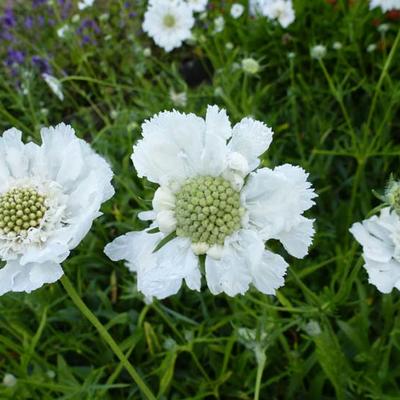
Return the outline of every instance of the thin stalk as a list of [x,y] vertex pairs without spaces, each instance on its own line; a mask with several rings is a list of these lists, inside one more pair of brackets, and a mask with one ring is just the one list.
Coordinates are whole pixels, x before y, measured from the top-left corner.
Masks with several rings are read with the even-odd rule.
[[97,330],[102,338],[109,346],[121,362],[147,399],[152,400],[156,400],[156,398],[135,369],[126,357],[118,345],[111,336],[106,329],[97,318],[84,303],[68,278],[65,274],[61,279],[61,283],[73,302],[81,312],[91,323]]

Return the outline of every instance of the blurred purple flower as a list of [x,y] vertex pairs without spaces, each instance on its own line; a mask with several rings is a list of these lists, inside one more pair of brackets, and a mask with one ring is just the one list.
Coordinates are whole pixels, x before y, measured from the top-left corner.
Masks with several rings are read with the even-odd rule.
[[36,55],[33,55],[31,59],[32,65],[38,69],[41,74],[45,73],[51,75],[52,73],[52,69],[48,61],[48,60]]

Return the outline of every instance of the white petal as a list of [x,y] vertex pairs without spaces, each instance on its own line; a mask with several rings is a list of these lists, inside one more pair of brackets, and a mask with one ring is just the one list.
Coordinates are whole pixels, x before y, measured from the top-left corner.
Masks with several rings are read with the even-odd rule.
[[8,292],[30,292],[39,288],[46,283],[52,283],[60,279],[63,274],[63,271],[60,265],[56,263],[32,264],[22,265],[17,261],[9,261],[4,268],[0,269],[0,296]]
[[156,183],[169,185],[167,184],[175,181],[180,182],[191,176],[196,175],[197,168],[200,164],[201,149],[203,148],[205,125],[204,120],[192,114],[183,114],[176,111],[170,112],[162,112],[146,122],[142,125],[142,130],[143,138],[135,145],[132,160],[140,178],[144,176],[149,180]]
[[210,290],[214,295],[224,292],[230,296],[234,296],[238,294],[243,294],[247,291],[252,280],[251,271],[252,263],[259,263],[264,251],[264,244],[258,235],[254,231],[246,230],[241,230],[225,240],[224,249],[221,259],[217,260],[209,256],[206,257],[206,273],[207,283]]
[[176,230],[177,221],[175,217],[175,212],[166,210],[164,211],[158,212],[156,218],[156,222],[161,232],[168,234]]
[[297,258],[304,258],[308,253],[308,249],[312,242],[314,231],[313,224],[314,220],[308,219],[301,216],[300,218],[300,222],[287,231],[281,231],[275,238],[281,241],[288,253]]
[[284,278],[288,265],[282,257],[269,251],[264,251],[261,261],[258,263],[252,263],[251,273],[254,286],[260,291],[273,296],[278,288],[284,285]]
[[224,109],[220,109],[215,105],[213,106],[208,106],[207,110],[206,119],[206,130],[208,135],[213,136],[217,136],[221,138],[225,141],[231,137],[232,133],[231,123],[230,122],[226,112]]
[[369,282],[377,287],[377,289],[383,293],[390,293],[393,289],[395,287],[400,290],[400,263],[395,260],[385,263],[377,262],[366,258],[365,269],[367,270],[369,277]]
[[299,223],[301,214],[315,203],[312,200],[316,195],[311,187],[311,184],[307,181],[308,175],[302,168],[286,164],[272,170],[267,168],[260,169],[251,175],[242,192],[242,199],[249,214],[250,225],[259,231],[266,240],[277,236],[283,231],[288,231]]
[[175,196],[172,191],[168,188],[164,186],[158,188],[155,193],[152,201],[153,209],[157,212],[165,210],[173,210],[175,207],[175,200],[176,202]]
[[247,159],[250,169],[251,170],[255,169],[259,163],[258,157],[264,153],[268,148],[272,141],[273,131],[263,123],[249,118],[244,118],[243,120],[234,126],[233,131],[232,138],[228,146],[231,151],[240,153]]

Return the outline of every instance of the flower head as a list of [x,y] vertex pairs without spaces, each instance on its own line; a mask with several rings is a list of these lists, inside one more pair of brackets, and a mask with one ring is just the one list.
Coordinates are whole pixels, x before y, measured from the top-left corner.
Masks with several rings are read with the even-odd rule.
[[194,24],[194,19],[192,10],[187,3],[176,0],[167,1],[163,0],[154,0],[150,2],[144,17],[143,30],[151,36],[157,45],[163,48],[168,52],[181,46],[183,41],[191,38],[191,30]]
[[355,223],[351,228],[350,231],[363,248],[363,256],[365,263],[364,267],[369,275],[369,282],[374,285],[383,293],[388,293],[392,291],[394,287],[400,290],[400,216],[388,206],[380,211],[380,215],[375,215],[370,218],[359,223]]
[[379,7],[381,8],[382,12],[386,12],[390,11],[394,9],[400,9],[400,4],[399,0],[370,0],[370,6],[369,4],[370,9],[376,8]]
[[259,72],[260,68],[258,61],[252,58],[246,58],[242,60],[242,67],[243,71],[249,74],[255,74]]
[[112,196],[114,192],[110,182],[112,178],[111,169],[101,157],[94,153],[87,143],[77,138],[71,127],[61,124],[54,128],[42,128],[42,146],[31,143],[25,145],[21,140],[21,132],[11,129],[5,132],[0,139],[0,259],[7,263],[0,271],[0,295],[10,291],[22,291],[29,292],[59,279],[64,274],[60,265],[68,256],[71,250],[76,247],[88,232],[94,219],[98,217],[101,204]]
[[208,0],[187,0],[187,3],[191,9],[195,12],[202,12],[206,10],[208,2]]
[[244,11],[244,7],[242,4],[238,3],[234,3],[231,8],[230,13],[232,17],[236,19],[238,18],[242,15]]
[[246,117],[232,128],[225,111],[209,105],[205,120],[192,114],[184,114],[176,111],[160,113],[142,125],[143,138],[134,147],[132,159],[138,174],[159,185],[152,202],[153,209],[140,214],[140,219],[153,221],[150,230],[129,233],[116,239],[106,247],[105,252],[113,261],[126,260],[129,268],[137,273],[138,289],[148,297],[164,298],[177,292],[184,280],[190,289],[200,290],[201,278],[199,255],[205,258],[205,271],[208,287],[213,294],[224,292],[231,296],[245,293],[251,284],[264,293],[274,294],[276,289],[283,285],[287,264],[282,257],[265,249],[265,242],[271,239],[278,239],[292,256],[302,258],[307,254],[314,230],[312,221],[301,214],[313,205],[314,192],[307,180],[308,175],[301,168],[286,164],[274,169],[264,168],[256,170],[260,162],[259,158],[268,148],[272,140],[273,131],[261,122]]
[[325,57],[327,52],[327,50],[325,46],[320,44],[313,46],[310,51],[311,58],[319,60]]
[[265,0],[261,6],[261,13],[269,19],[273,20],[277,20],[283,28],[287,28],[290,24],[294,22],[295,18],[295,14],[291,0]]

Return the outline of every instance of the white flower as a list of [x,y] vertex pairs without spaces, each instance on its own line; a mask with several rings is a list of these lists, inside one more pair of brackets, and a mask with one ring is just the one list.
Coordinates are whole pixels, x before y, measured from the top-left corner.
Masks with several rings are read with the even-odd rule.
[[400,9],[400,1],[398,0],[370,0],[370,6],[369,4],[370,9],[377,8],[375,7],[380,7],[383,13],[391,10],[394,9]]
[[149,5],[144,17],[143,30],[151,36],[157,45],[163,48],[168,52],[181,46],[183,42],[191,37],[191,30],[195,22],[193,16],[192,10],[187,3],[172,0],[168,1],[162,0],[153,0]]
[[341,42],[335,41],[332,46],[333,49],[336,50],[341,50],[343,46]]
[[389,207],[382,209],[379,216],[374,216],[360,223],[356,223],[351,227],[350,231],[363,248],[363,256],[365,263],[364,267],[369,275],[369,282],[374,285],[383,293],[390,293],[394,287],[400,290],[400,218],[396,212]]
[[4,386],[9,387],[14,387],[17,383],[17,379],[14,375],[7,373],[6,373],[3,378],[3,380],[2,382]]
[[92,6],[94,4],[94,0],[82,0],[78,2],[78,8],[79,10],[83,10],[87,8]]
[[368,53],[372,53],[373,52],[377,49],[377,45],[373,43],[373,44],[368,45],[366,50],[367,50]]
[[326,56],[327,50],[325,46],[320,44],[313,46],[310,51],[311,58],[316,59],[318,60],[323,58]]
[[47,84],[56,97],[58,97],[60,101],[64,101],[64,95],[62,89],[62,85],[60,81],[56,78],[55,77],[45,73],[43,73],[42,76],[43,79]]
[[202,12],[206,10],[208,2],[208,0],[187,0],[187,3],[191,9],[195,12]]
[[259,64],[255,59],[251,58],[246,58],[242,60],[242,67],[243,71],[250,74],[254,74],[258,73],[260,69],[260,65]]
[[225,21],[223,17],[221,16],[220,16],[214,19],[214,32],[217,33],[222,32],[225,26]]
[[57,29],[57,36],[60,38],[64,38],[66,35],[70,30],[70,26],[66,24]]
[[234,3],[231,8],[230,13],[232,17],[236,19],[238,18],[242,15],[244,11],[244,7],[242,4],[238,3]]
[[377,29],[381,34],[385,34],[390,28],[390,25],[386,23],[383,23],[379,25]]
[[55,282],[64,274],[60,265],[87,234],[94,219],[101,215],[99,210],[102,203],[112,197],[114,191],[111,185],[112,172],[108,164],[90,148],[86,142],[77,138],[72,127],[61,124],[53,128],[43,128],[41,132],[42,146],[32,143],[24,144],[21,140],[21,132],[13,128],[3,133],[0,139],[0,259],[7,263],[0,271],[0,295],[10,291],[27,292],[40,288],[43,284]]
[[187,96],[186,92],[183,92],[177,93],[173,90],[175,89],[171,89],[169,93],[170,98],[173,104],[177,107],[185,107],[187,104]]
[[[142,213],[141,218],[153,221],[149,230],[129,233],[116,239],[105,248],[106,253],[113,261],[126,260],[129,269],[136,271],[138,289],[148,298],[155,297],[161,299],[174,294],[179,290],[184,280],[189,288],[200,291],[201,275],[198,255],[205,254],[205,273],[208,286],[213,295],[224,292],[231,296],[245,293],[251,284],[264,293],[273,294],[284,282],[287,264],[281,256],[265,249],[265,243],[271,239],[279,240],[291,255],[301,258],[307,254],[314,232],[312,220],[305,218],[302,214],[314,204],[313,199],[316,195],[307,180],[308,176],[303,169],[287,164],[272,169],[264,168],[256,170],[260,163],[259,157],[267,150],[272,140],[273,131],[261,122],[246,117],[232,128],[225,111],[209,105],[205,120],[193,114],[184,114],[176,111],[160,113],[142,125],[143,138],[135,145],[132,160],[139,176],[159,185],[153,199],[153,210]],[[155,251],[163,239],[161,248]],[[158,226],[160,232],[153,233]]]
[[295,14],[291,0],[264,0],[260,7],[262,15],[266,16],[267,18],[272,20],[276,19],[283,28],[287,28],[290,24],[294,22],[295,18]]

